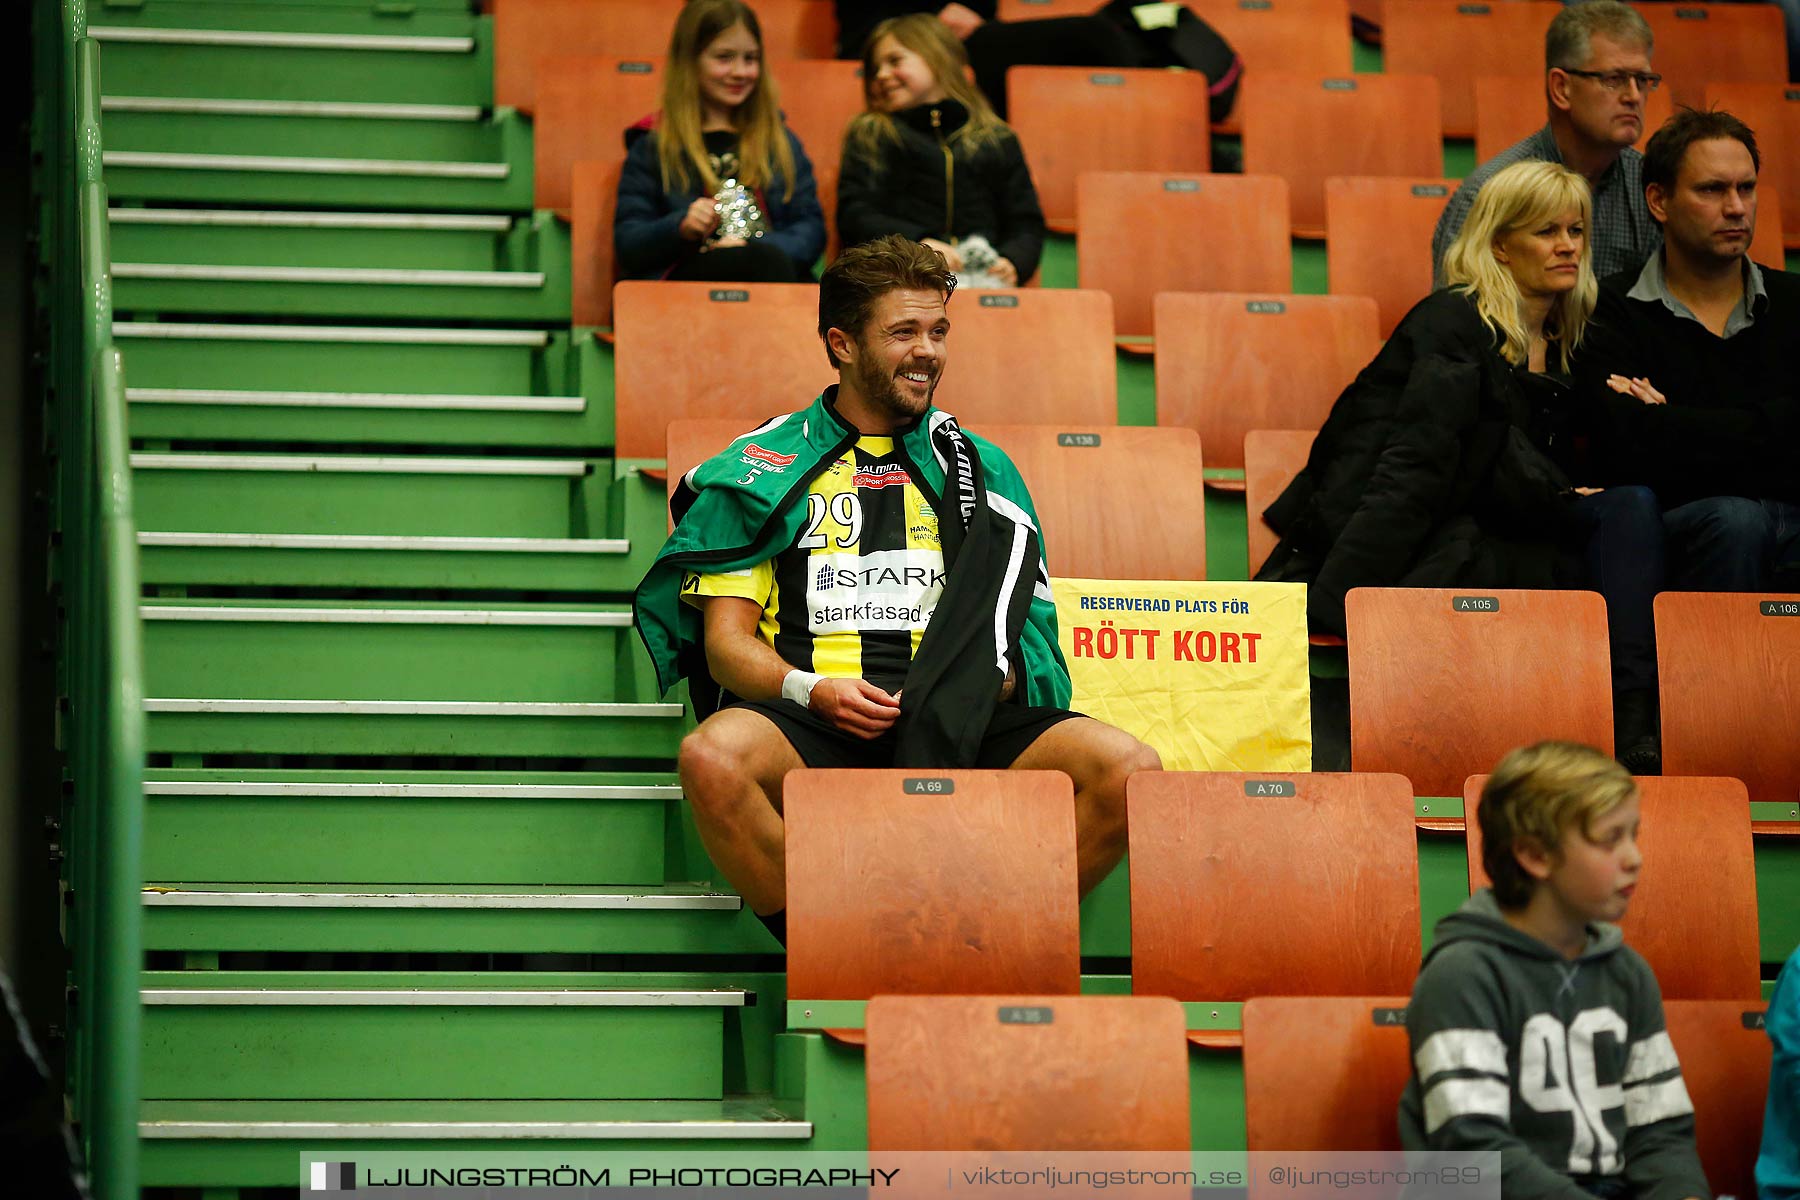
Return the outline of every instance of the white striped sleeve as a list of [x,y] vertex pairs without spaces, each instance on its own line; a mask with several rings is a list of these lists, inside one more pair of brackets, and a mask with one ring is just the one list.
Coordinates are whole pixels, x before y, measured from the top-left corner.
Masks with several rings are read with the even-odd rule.
[[1509,1124],[1511,1101],[1505,1044],[1492,1029],[1444,1029],[1429,1036],[1414,1054],[1415,1069],[1424,1092],[1422,1105],[1425,1131],[1428,1136],[1448,1122],[1462,1117],[1483,1116]]

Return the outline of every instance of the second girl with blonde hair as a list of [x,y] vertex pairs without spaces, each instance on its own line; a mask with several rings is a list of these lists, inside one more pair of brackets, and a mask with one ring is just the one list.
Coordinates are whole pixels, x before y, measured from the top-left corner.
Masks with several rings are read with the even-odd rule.
[[1019,140],[967,78],[967,59],[961,44],[938,18],[914,13],[883,22],[872,31],[862,56],[868,109],[848,127],[839,183],[837,218],[842,241],[847,247],[893,233],[917,239],[939,250],[964,287],[1015,287],[1035,274],[1044,242],[1044,220]]

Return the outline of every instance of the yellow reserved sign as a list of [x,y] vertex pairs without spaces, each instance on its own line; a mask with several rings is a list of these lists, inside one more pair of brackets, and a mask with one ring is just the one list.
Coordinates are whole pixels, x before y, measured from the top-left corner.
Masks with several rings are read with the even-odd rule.
[[1158,751],[1167,770],[1311,771],[1310,689],[1305,585],[1288,583],[1128,581],[1055,579],[1052,585],[1057,607],[1060,645],[1073,677],[1073,708],[1132,733]]

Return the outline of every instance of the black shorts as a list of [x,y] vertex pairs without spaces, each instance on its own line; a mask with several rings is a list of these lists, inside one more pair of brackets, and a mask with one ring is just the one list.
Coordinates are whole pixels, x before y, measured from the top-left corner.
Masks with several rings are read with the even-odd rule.
[[[790,701],[757,702],[739,700],[725,706],[753,711],[775,723],[808,768],[892,768],[897,739],[894,728],[871,740],[840,730]],[[976,767],[997,770],[1009,768],[1042,734],[1056,724],[1083,714],[1059,708],[1002,703],[996,705],[979,750]]]

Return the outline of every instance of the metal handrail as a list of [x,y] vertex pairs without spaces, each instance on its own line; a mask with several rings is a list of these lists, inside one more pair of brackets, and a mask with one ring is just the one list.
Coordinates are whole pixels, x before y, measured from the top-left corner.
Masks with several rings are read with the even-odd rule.
[[59,481],[57,558],[67,611],[62,651],[68,700],[61,741],[67,777],[72,785],[69,934],[73,952],[74,990],[69,1084],[95,1200],[137,1200],[141,1014],[143,780],[146,742],[140,590],[122,359],[113,343],[108,205],[102,172],[99,47],[86,33],[83,3],[65,0],[62,32],[69,41],[73,99],[72,122],[63,130],[72,180],[55,180],[53,192],[73,199],[57,216],[58,225],[76,240],[74,279],[58,278],[53,325],[58,346],[79,357],[54,397]]

